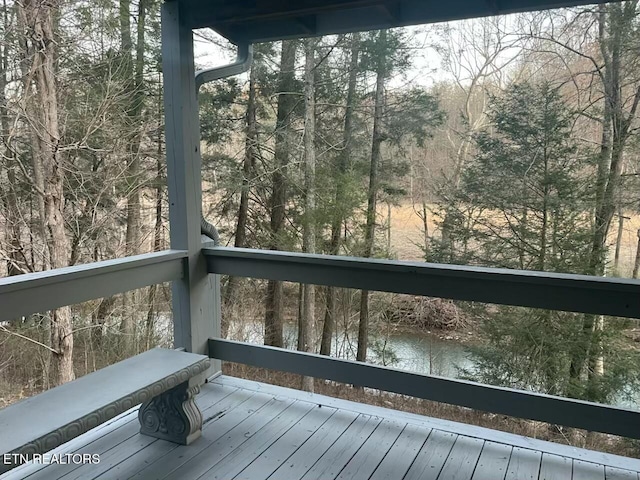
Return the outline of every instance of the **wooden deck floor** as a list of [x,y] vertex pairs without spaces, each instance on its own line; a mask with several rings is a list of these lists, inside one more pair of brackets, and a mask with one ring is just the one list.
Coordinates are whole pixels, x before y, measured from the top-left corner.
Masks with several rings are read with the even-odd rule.
[[624,480],[640,480],[640,460],[631,459],[559,445],[482,428],[415,415],[229,377],[220,377],[205,386],[198,398],[205,420],[202,437],[189,447],[180,446],[138,434],[137,411],[131,411],[57,449],[54,453],[100,454],[100,463],[93,465],[25,465],[4,475],[0,479],[148,479],[272,479],[299,479],[484,480]]

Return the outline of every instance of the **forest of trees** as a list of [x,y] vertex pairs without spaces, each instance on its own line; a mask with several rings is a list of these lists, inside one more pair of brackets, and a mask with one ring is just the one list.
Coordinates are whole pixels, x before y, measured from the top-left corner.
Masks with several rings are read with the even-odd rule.
[[[255,45],[249,73],[203,86],[199,94],[203,163],[204,216],[219,229],[223,245],[402,260],[393,241],[392,211],[409,210],[419,239],[414,246],[423,261],[638,278],[640,267],[640,153],[638,107],[640,100],[640,11],[637,0],[605,5]],[[159,0],[78,1],[7,0],[0,7],[0,276],[15,275],[164,249],[168,246],[159,11]],[[485,382],[606,403],[640,382],[640,325],[634,320],[502,306],[443,301],[432,305],[431,316],[449,318],[451,307],[465,320],[448,327],[470,329],[478,340],[470,348],[478,367],[465,375]],[[172,343],[161,327],[169,317],[170,289],[159,286],[0,324],[0,397],[11,400],[55,385],[152,346]],[[243,320],[262,324],[264,344],[336,356],[332,341],[339,329],[353,333],[354,359],[370,360],[378,335],[399,315],[389,315],[384,294],[236,278],[223,279],[223,336],[234,335]],[[209,31],[196,32],[197,51],[233,52]],[[296,345],[287,345],[284,326],[295,324]],[[304,378],[301,387],[313,391],[314,379]],[[215,55],[206,54],[195,61],[210,62]]]

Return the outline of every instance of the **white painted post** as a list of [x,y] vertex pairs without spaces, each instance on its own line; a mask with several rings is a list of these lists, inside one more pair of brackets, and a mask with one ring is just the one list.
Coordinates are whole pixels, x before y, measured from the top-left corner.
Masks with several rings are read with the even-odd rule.
[[[205,257],[201,254],[200,215],[202,205],[200,139],[198,112],[194,75],[193,36],[191,27],[185,23],[181,15],[180,2],[167,2],[162,5],[162,46],[167,164],[167,175],[170,209],[170,230],[171,248],[188,251],[183,278],[173,282],[173,291],[174,345],[190,352],[208,355],[207,340],[220,336],[220,317],[219,292],[215,291],[216,282],[214,276],[207,273]],[[212,374],[220,371],[220,362],[212,362]]]

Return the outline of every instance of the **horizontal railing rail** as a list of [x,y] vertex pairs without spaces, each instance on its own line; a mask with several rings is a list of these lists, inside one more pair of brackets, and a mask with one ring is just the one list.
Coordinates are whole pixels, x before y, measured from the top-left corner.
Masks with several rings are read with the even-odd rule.
[[86,301],[109,296],[140,288],[181,278],[183,274],[183,261],[187,252],[176,250],[163,251],[69,267],[8,277],[0,278],[0,321],[12,320],[20,317]]
[[508,388],[492,386],[469,381],[415,373],[392,368],[290,350],[219,339],[209,339],[209,356],[216,359],[320,378],[363,387],[367,387],[429,400],[500,414],[633,438],[640,439],[640,411]]
[[210,273],[378,291],[409,294],[488,303],[635,318],[640,318],[640,280],[505,269],[385,260],[222,247],[205,247],[203,252],[207,258],[208,269]]
[[[207,247],[203,249],[210,273],[427,296],[507,305],[636,318],[640,318],[640,281],[631,279],[605,278],[581,275],[383,260],[220,247]],[[219,339],[209,339],[209,355],[213,358],[352,384],[490,412],[640,439],[640,411],[460,380],[409,372],[391,368],[306,353]]]

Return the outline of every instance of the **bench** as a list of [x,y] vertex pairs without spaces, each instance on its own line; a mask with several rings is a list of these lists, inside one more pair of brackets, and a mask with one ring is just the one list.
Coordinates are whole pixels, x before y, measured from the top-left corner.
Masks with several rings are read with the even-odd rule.
[[156,348],[24,400],[0,410],[0,474],[5,472],[33,458],[34,454],[43,454],[84,433],[139,404],[138,418],[141,424],[140,433],[187,445],[200,436],[202,425],[202,415],[193,399],[206,379],[210,361],[208,357],[182,351]]

